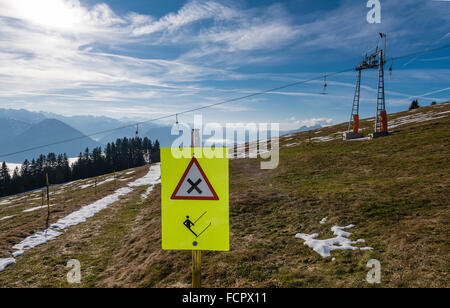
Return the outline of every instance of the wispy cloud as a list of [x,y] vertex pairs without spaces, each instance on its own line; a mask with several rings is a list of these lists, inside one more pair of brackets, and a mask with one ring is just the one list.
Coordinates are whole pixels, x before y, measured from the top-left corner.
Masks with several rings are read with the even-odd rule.
[[132,33],[137,36],[151,34],[159,32],[165,32],[172,33],[187,25],[204,20],[216,20],[214,21],[228,20],[232,19],[239,15],[239,12],[234,9],[213,1],[191,1],[184,6],[176,13],[171,13],[162,17],[157,20],[150,20],[141,23],[141,24],[134,28]]
[[[241,1],[190,0],[175,11],[159,16],[147,15],[136,12],[115,13],[105,2],[90,6],[77,0],[0,0],[0,107],[16,105],[70,113],[97,112],[119,117],[126,110],[141,114],[158,113],[158,108],[173,112],[223,100],[241,94],[256,92],[282,83],[304,79],[317,75],[318,68],[312,67],[310,62],[325,63],[328,71],[344,61],[358,59],[362,52],[372,46],[378,31],[390,31],[390,53],[399,52],[424,46],[439,39],[439,43],[448,42],[448,9],[442,9],[443,4],[410,0],[399,3],[383,2],[383,23],[369,28],[365,20],[365,6],[346,0],[342,0],[327,10],[301,11],[291,12],[284,3],[253,6]],[[326,98],[319,95],[320,80],[310,88],[275,93],[267,99],[304,99],[307,103],[334,99],[333,105],[347,101],[352,92],[343,93],[353,86],[354,77],[345,75],[342,81],[328,81],[330,87],[346,89],[330,93]],[[411,81],[441,82],[448,79],[448,70],[429,70],[415,69],[402,72],[394,71],[395,75]],[[243,114],[242,111],[254,111],[255,107],[244,104],[217,107],[224,113]],[[433,25],[436,33],[427,34],[417,20]],[[268,101],[257,100],[252,103],[259,108]],[[388,89],[387,93],[401,95],[404,91]],[[374,92],[374,87],[363,86],[363,91]],[[285,68],[294,64],[297,70]],[[280,70],[272,69],[278,65],[282,66]],[[411,38],[422,35],[420,40]],[[405,99],[412,95],[404,94]]]
[[[4,97],[27,96],[56,96],[66,99],[104,102],[131,99],[152,99],[177,96],[192,96],[212,89],[197,84],[204,80],[232,78],[233,74],[226,66],[222,68],[207,66],[191,61],[182,54],[171,59],[165,58],[144,59],[127,55],[123,51],[130,44],[164,44],[171,42],[182,45],[179,35],[186,35],[185,39],[193,38],[200,50],[209,46],[226,46],[230,51],[269,48],[275,40],[278,44],[290,38],[294,32],[278,15],[271,18],[268,9],[263,17],[257,17],[259,13],[242,10],[236,5],[226,5],[212,1],[190,1],[177,12],[168,14],[160,18],[134,13],[119,16],[103,3],[95,5],[91,8],[84,7],[77,0],[45,0],[41,1],[23,0],[12,1],[0,0],[0,39],[9,43],[0,45],[0,95]],[[216,22],[208,28],[190,29],[187,33],[183,28],[202,20],[211,20]],[[139,90],[140,94],[133,92],[133,87]],[[185,55],[192,54],[190,50],[185,50]],[[165,37],[165,43],[161,43],[161,37]],[[232,108],[229,110],[242,110],[242,108]],[[236,23],[231,27],[226,23]]]

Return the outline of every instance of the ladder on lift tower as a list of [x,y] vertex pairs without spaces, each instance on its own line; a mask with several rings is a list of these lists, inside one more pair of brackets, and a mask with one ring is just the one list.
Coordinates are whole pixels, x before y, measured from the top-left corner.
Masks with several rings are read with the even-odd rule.
[[362,69],[357,69],[358,72],[353,102],[352,109],[352,111],[349,122],[348,129],[349,133],[352,128],[354,134],[358,134],[359,118],[359,113],[360,93],[361,73]]
[[[387,119],[385,107],[385,103],[384,80],[384,60],[383,49],[380,52],[380,59],[378,79],[377,100],[377,107],[376,112],[374,132],[377,133],[387,133]],[[385,122],[386,119],[386,124]]]

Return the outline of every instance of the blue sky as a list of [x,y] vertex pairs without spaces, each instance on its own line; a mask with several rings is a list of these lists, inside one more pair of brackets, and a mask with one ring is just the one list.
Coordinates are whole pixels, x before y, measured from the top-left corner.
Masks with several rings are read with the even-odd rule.
[[[450,2],[427,0],[381,1],[381,24],[369,24],[366,19],[368,11],[365,0],[322,1],[304,0],[271,1],[267,0],[230,1],[196,0],[191,1],[55,0],[0,0],[0,108],[23,108],[35,111],[49,111],[66,115],[85,114],[144,120],[201,106],[356,66],[365,52],[380,43],[377,33],[384,32],[388,35],[388,57],[401,55],[429,48],[450,44]],[[296,86],[282,91],[203,111],[204,122],[280,122],[282,129],[294,129],[300,126],[321,123],[338,123],[348,120],[356,74],[351,72],[328,78],[328,95],[322,95],[322,81]],[[447,100],[450,95],[450,48],[393,63],[393,76],[386,75],[387,112],[405,111],[414,95],[422,105]],[[364,73],[362,84],[361,116],[373,116],[375,108],[377,71]],[[181,120],[192,122],[193,114],[180,116]]]

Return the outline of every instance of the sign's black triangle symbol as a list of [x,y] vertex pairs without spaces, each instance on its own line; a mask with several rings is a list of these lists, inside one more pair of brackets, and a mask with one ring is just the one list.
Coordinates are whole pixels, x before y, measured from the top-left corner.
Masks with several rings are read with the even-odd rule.
[[173,193],[170,199],[187,200],[219,200],[218,196],[215,191],[204,172],[199,163],[195,157],[193,157]]

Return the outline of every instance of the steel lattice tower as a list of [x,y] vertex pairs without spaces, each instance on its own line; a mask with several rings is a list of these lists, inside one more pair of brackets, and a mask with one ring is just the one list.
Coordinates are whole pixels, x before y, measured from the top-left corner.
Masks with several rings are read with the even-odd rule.
[[357,69],[358,72],[353,102],[352,108],[352,112],[351,113],[348,127],[348,131],[350,131],[352,126],[353,120],[353,116],[355,115],[359,115],[360,94],[361,74],[361,69]]
[[376,133],[381,131],[381,112],[386,110],[385,109],[385,101],[384,80],[384,63],[385,65],[383,51],[382,49],[380,52],[380,60],[379,67],[377,96],[377,105],[374,130]]
[[[384,49],[378,50],[378,46],[372,54],[366,55],[363,61],[355,69],[357,72],[357,77],[354,96],[353,100],[352,109],[348,126],[348,131],[345,136],[346,139],[360,138],[362,135],[358,133],[358,122],[354,124],[354,120],[359,121],[359,106],[360,102],[361,80],[362,70],[378,69],[377,99],[374,129],[374,135],[381,133],[387,133],[387,117],[385,107],[384,71],[386,43],[386,35],[380,33],[381,38],[384,38]],[[351,131],[353,125],[353,133]]]

